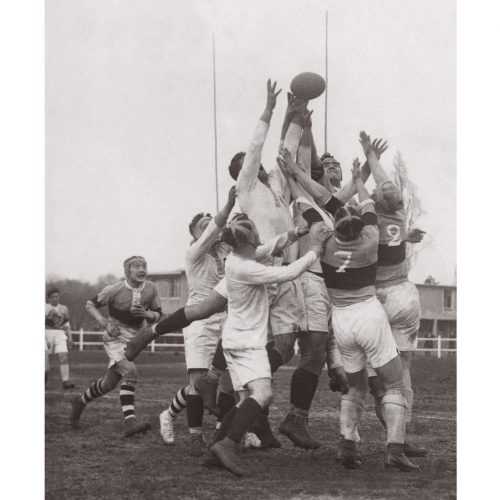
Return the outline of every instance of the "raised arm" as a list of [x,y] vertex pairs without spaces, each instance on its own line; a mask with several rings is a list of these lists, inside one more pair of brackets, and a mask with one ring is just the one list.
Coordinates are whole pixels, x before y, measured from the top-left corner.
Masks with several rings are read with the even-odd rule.
[[324,245],[326,241],[332,234],[331,230],[325,226],[321,230],[316,233],[313,239],[313,244],[312,249],[299,259],[287,266],[280,267],[278,266],[266,266],[254,261],[248,261],[241,268],[238,273],[237,278],[243,282],[249,284],[265,284],[280,283],[293,280],[308,269],[324,252]]
[[331,197],[331,193],[324,187],[310,178],[302,169],[300,169],[292,157],[289,151],[284,148],[283,147],[277,160],[277,162],[282,172],[286,177],[290,177],[296,180],[315,201],[321,206]]
[[[390,177],[380,164],[374,146],[371,141],[369,136],[362,130],[360,133],[360,142],[362,146],[375,181],[377,185],[378,184],[388,181],[391,181]],[[384,150],[385,152],[386,146]]]
[[221,230],[224,226],[230,213],[234,206],[236,198],[236,189],[234,186],[229,190],[227,202],[222,209],[209,223],[201,235],[190,247],[187,254],[189,259],[195,261],[208,252],[217,239]]
[[241,170],[238,175],[236,186],[236,191],[248,190],[256,182],[261,163],[261,158],[263,146],[268,132],[273,111],[276,104],[276,99],[281,91],[275,92],[276,88],[276,81],[272,86],[270,79],[267,82],[267,95],[266,106],[252,137],[250,145],[246,153]]
[[312,125],[311,116],[313,111],[309,111],[305,110],[303,117],[303,122],[304,128],[300,140],[298,148],[297,159],[297,164],[310,178],[311,174],[312,152],[312,144],[313,140],[312,135]]
[[279,254],[283,250],[295,242],[302,236],[309,232],[309,227],[303,228],[296,227],[293,231],[289,231],[272,238],[265,243],[256,248],[256,260],[261,261],[273,255]]

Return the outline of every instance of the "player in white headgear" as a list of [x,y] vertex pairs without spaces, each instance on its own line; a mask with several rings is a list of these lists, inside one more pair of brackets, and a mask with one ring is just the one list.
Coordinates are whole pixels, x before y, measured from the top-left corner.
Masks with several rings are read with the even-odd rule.
[[[146,432],[150,427],[150,423],[141,423],[136,418],[134,405],[137,380],[137,370],[134,363],[127,360],[125,356],[126,343],[133,338],[144,324],[157,322],[161,316],[161,309],[157,284],[146,280],[147,272],[146,260],[139,256],[133,256],[124,261],[125,280],[105,287],[97,296],[87,302],[86,309],[105,331],[103,338],[104,349],[110,360],[106,373],[103,377],[92,383],[86,391],[80,396],[76,396],[72,401],[72,409],[70,417],[70,423],[74,428],[78,428],[80,417],[87,404],[113,389],[122,381],[119,396],[125,423],[125,437],[129,437],[135,434]],[[108,308],[109,318],[104,317],[98,309],[104,306]]]

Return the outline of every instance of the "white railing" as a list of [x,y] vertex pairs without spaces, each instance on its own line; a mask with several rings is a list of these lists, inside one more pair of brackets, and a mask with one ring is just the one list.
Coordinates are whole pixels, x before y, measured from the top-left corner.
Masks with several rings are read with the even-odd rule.
[[[414,350],[422,352],[437,353],[438,358],[442,358],[442,353],[449,352],[456,352],[457,338],[443,338],[439,335],[438,337],[429,338],[421,337],[417,339],[419,345],[425,342],[433,342],[436,347],[431,348],[419,347]],[[84,331],[83,329],[79,331],[73,331],[71,332],[74,345],[78,346],[78,351],[83,351],[85,347],[96,346],[102,346],[102,336],[104,332],[98,332]],[[156,350],[166,348],[178,348],[180,349],[184,347],[184,342],[176,343],[158,342],[152,341],[149,345],[149,351],[154,353]],[[170,337],[183,338],[183,333],[170,333],[162,336],[161,338]],[[89,336],[98,337],[100,341],[90,341],[84,340],[84,336]],[[455,348],[443,347],[443,342],[452,342],[455,346]]]

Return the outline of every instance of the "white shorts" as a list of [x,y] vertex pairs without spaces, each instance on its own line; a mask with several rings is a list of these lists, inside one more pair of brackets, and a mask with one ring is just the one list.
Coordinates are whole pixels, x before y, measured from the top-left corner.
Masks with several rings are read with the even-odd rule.
[[50,354],[55,353],[68,353],[67,344],[67,338],[64,330],[51,330],[46,329],[45,332],[46,348],[46,352]]
[[134,337],[138,330],[131,328],[126,328],[119,324],[120,334],[116,337],[111,337],[105,332],[103,336],[103,347],[110,360],[108,368],[121,361],[126,360],[125,353],[125,349],[128,342]]
[[420,323],[420,301],[417,287],[409,281],[404,282],[387,288],[379,288],[376,290],[377,296],[383,307],[388,317],[391,328],[397,345],[400,351],[411,351],[417,348],[417,339]]
[[258,379],[271,378],[271,370],[266,349],[264,348],[239,349],[224,349],[224,354],[227,364],[233,387],[235,391],[239,391],[246,390],[248,383]]
[[373,368],[379,368],[398,356],[398,350],[385,311],[375,296],[367,300],[344,307],[332,307],[332,322],[336,341],[343,360],[344,370],[349,373],[355,373],[364,369],[368,361]]
[[311,272],[305,272],[299,278],[302,288],[304,299],[306,318],[306,322],[308,331],[325,332],[329,332],[329,323],[331,315],[331,301],[323,278]]
[[307,330],[306,312],[304,300],[304,296],[299,277],[295,280],[286,282],[276,285],[271,285],[267,287],[269,302],[269,331],[271,335],[267,340],[272,340],[272,336],[281,334],[294,333]]
[[200,321],[195,321],[183,330],[185,355],[187,369],[209,369],[211,365],[216,348],[221,336],[223,327],[227,317],[226,312],[222,312]]

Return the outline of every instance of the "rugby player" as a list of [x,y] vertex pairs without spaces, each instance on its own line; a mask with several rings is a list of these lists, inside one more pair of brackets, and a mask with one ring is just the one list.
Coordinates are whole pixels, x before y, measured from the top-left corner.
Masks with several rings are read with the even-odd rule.
[[[182,307],[170,315],[161,319],[157,324],[141,329],[133,339],[127,343],[125,354],[128,360],[133,361],[144,348],[158,336],[177,331],[188,326],[194,321],[203,320],[227,308],[228,292],[225,278],[223,278],[206,298],[200,302]],[[258,261],[265,261],[274,255],[279,255],[287,247],[294,243],[302,236],[308,233],[309,229],[296,227],[293,231],[289,231],[272,239],[256,249],[256,257]],[[274,436],[264,413],[256,418],[256,426],[252,430],[258,437],[264,448],[276,448],[282,445]],[[277,369],[276,356],[274,349],[268,343],[266,347],[272,373]],[[218,350],[224,362],[223,370],[227,368],[220,341],[214,359],[218,356]]]
[[[110,360],[107,371],[103,377],[92,383],[86,391],[72,400],[72,408],[70,419],[71,426],[78,429],[80,417],[87,404],[115,388],[121,380],[119,397],[125,423],[125,437],[130,437],[136,434],[146,432],[150,427],[150,423],[142,423],[136,418],[134,405],[137,380],[137,369],[133,362],[128,361],[125,356],[126,343],[131,340],[145,323],[155,323],[161,318],[161,308],[157,284],[146,280],[147,272],[147,264],[145,258],[138,256],[131,256],[124,261],[125,280],[105,287],[91,300],[87,301],[86,309],[105,331],[103,338],[104,349]],[[99,308],[108,307],[109,318],[104,317],[100,312]]]
[[[367,360],[383,382],[383,393],[381,397],[381,409],[386,426],[387,446],[384,462],[386,468],[396,468],[407,471],[419,469],[417,465],[410,462],[404,452],[407,405],[401,361],[385,311],[376,297],[375,286],[377,267],[379,233],[374,205],[362,181],[359,160],[353,162],[352,178],[359,197],[359,208],[344,205],[324,188],[317,183],[311,191],[316,202],[334,217],[335,236],[328,240],[321,262],[326,286],[332,301],[332,325],[343,362],[349,385],[347,393],[342,395],[340,411],[341,450],[341,461],[346,468],[359,468],[361,464],[358,448],[359,434],[358,429],[364,410],[364,400],[368,390]],[[301,172],[289,152],[285,150],[281,154],[287,175],[297,175]],[[312,208],[302,214],[310,225],[322,221],[321,215]],[[313,181],[308,180],[303,186],[311,185]]]
[[45,338],[46,342],[45,359],[45,382],[47,382],[50,369],[50,362],[49,355],[55,353],[59,363],[63,389],[70,389],[76,386],[70,381],[69,370],[68,348],[72,347],[71,331],[68,308],[59,302],[60,298],[59,290],[55,287],[50,287],[47,291],[46,297],[47,301],[45,305]]
[[[413,392],[411,382],[411,363],[413,352],[417,345],[417,337],[420,321],[420,304],[418,291],[415,285],[408,280],[409,264],[406,254],[406,243],[417,243],[422,240],[424,232],[418,229],[414,229],[407,233],[406,228],[407,215],[404,207],[402,193],[394,184],[378,161],[369,136],[364,132],[360,132],[360,141],[377,185],[372,195],[375,202],[380,237],[378,249],[378,262],[376,278],[376,293],[388,317],[391,329],[400,353],[408,408],[407,415],[407,422],[411,421],[413,402]],[[381,396],[383,389],[377,377],[370,377],[370,385],[375,401],[376,412],[381,422],[385,425],[381,408]],[[405,453],[409,456],[426,456],[426,451],[405,443]]]
[[[199,213],[194,216],[189,226],[189,230],[193,240],[186,254],[186,274],[189,290],[187,305],[196,304],[204,300],[224,276],[224,261],[231,248],[220,241],[219,234],[235,204],[236,190],[233,186],[229,192],[227,202],[219,213],[213,219],[209,214]],[[226,312],[222,311],[211,316],[207,319],[191,323],[184,331],[184,342],[185,356],[189,379],[189,386],[186,396],[187,416],[189,431],[191,436],[190,451],[191,456],[201,456],[205,447],[202,430],[204,408],[203,401],[196,388],[196,382],[209,370],[226,318]],[[166,445],[174,442],[172,412],[168,409],[160,415],[160,431]],[[226,386],[219,396],[220,400],[235,404],[231,386]],[[221,402],[222,407],[226,409],[228,405]]]
[[215,443],[209,448],[228,469],[238,476],[242,476],[245,472],[239,463],[237,454],[240,441],[251,424],[262,410],[269,406],[272,400],[271,370],[266,349],[269,317],[269,302],[267,285],[295,279],[316,261],[323,251],[324,242],[330,237],[331,231],[322,227],[315,235],[313,248],[305,256],[286,267],[266,266],[256,261],[256,249],[260,245],[259,234],[256,227],[246,214],[236,214],[222,234],[222,238],[233,247],[233,251],[226,260],[226,279],[228,294],[228,318],[222,334],[222,343],[234,389],[239,392],[240,402],[225,416]]

